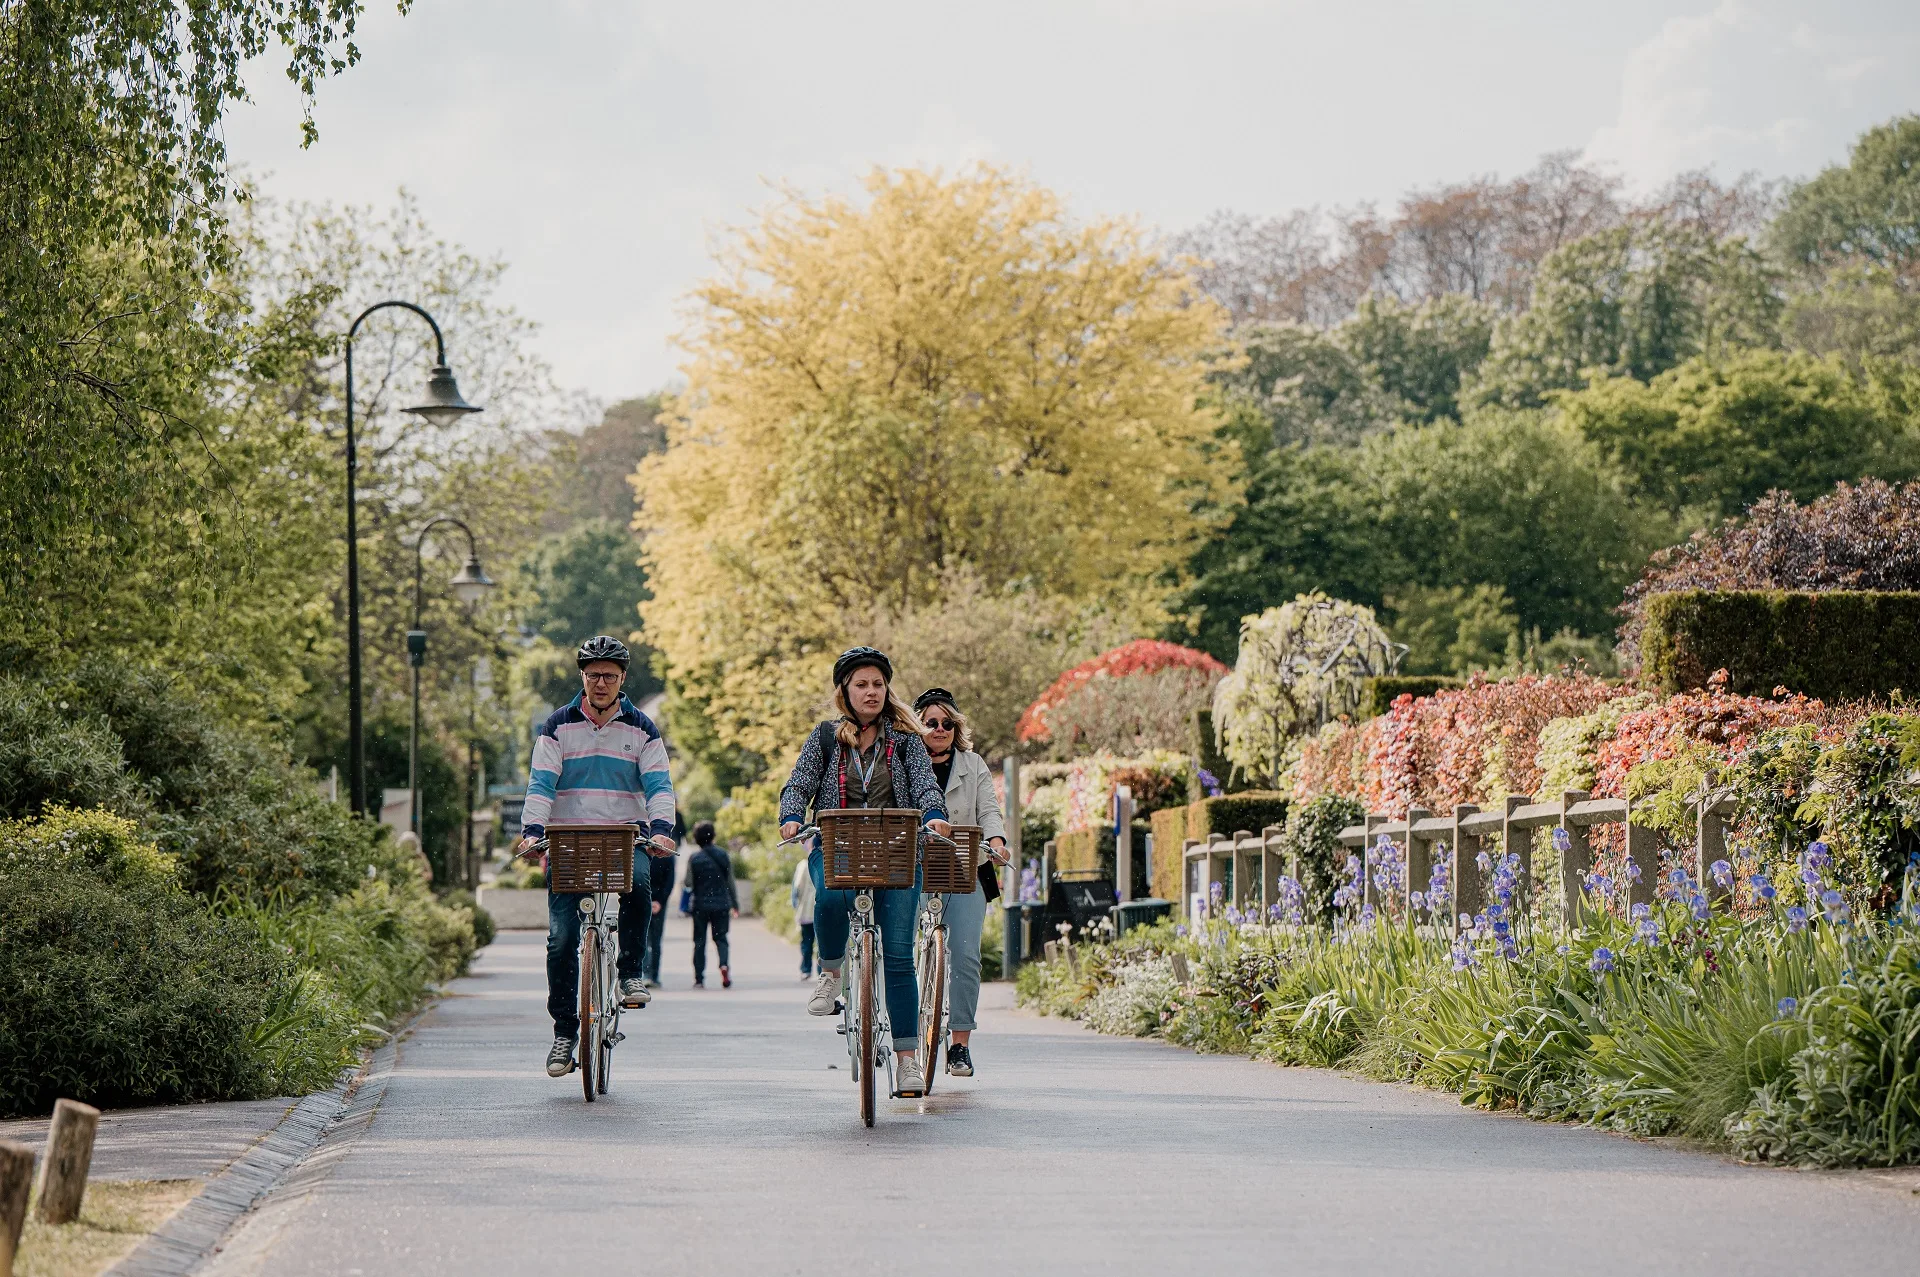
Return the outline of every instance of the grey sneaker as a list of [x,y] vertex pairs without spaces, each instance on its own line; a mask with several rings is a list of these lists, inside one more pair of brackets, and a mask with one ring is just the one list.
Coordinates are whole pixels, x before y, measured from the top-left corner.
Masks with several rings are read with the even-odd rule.
[[562,1077],[572,1071],[576,1043],[576,1039],[557,1035],[547,1057],[546,1071],[550,1077]]
[[635,977],[621,980],[622,1003],[625,1008],[637,1008],[646,1006],[652,999],[645,980]]
[[917,1097],[924,1094],[925,1086],[916,1052],[896,1052],[895,1074],[896,1094],[905,1097]]
[[971,1077],[974,1071],[968,1046],[963,1044],[949,1044],[946,1055],[946,1071],[950,1076]]
[[836,1012],[840,982],[840,973],[836,971],[822,970],[815,981],[814,990],[809,1000],[808,1013],[815,1016],[831,1016]]

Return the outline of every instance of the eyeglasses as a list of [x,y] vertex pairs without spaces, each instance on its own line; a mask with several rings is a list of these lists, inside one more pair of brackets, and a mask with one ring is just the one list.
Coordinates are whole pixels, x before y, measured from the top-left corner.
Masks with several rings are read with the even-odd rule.
[[931,731],[938,731],[942,732],[952,730],[954,725],[952,721],[943,717],[923,717],[923,723]]
[[584,673],[583,678],[588,682],[619,682],[624,676],[623,674],[609,673]]

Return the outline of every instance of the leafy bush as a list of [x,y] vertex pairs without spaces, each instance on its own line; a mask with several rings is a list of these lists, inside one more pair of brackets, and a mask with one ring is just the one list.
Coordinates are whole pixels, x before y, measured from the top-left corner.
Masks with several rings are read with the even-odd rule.
[[1802,506],[1787,494],[1771,494],[1752,504],[1743,519],[1694,534],[1685,544],[1655,553],[1640,578],[1627,589],[1620,632],[1623,649],[1636,652],[1647,605],[1657,596],[1678,591],[1830,590],[1920,591],[1920,482],[1894,486],[1871,478],[1856,485],[1838,483],[1831,494]]
[[275,1093],[269,1069],[255,1046],[254,1033],[276,1002],[290,997],[298,978],[294,965],[242,921],[216,917],[163,876],[135,873],[116,879],[11,855],[0,875],[0,1113],[43,1114],[62,1095],[105,1107],[240,1098]]
[[1920,688],[1920,592],[1679,591],[1657,595],[1645,602],[1639,642],[1643,679],[1673,692],[1702,688],[1714,671],[1725,670],[1732,691],[1764,695],[1778,685],[1822,699],[1860,699],[1905,688]]
[[1920,951],[1920,946],[1908,940],[1890,946],[1869,969],[1857,969],[1851,980],[1822,987],[1801,1008],[1807,1045],[1794,1053],[1782,1075],[1759,1086],[1751,1108],[1727,1124],[1727,1133],[1737,1151],[1750,1159],[1832,1166],[1863,1165],[1890,1166],[1920,1161]]
[[1308,923],[1330,924],[1334,914],[1333,895],[1345,877],[1340,871],[1349,851],[1337,838],[1342,829],[1365,820],[1365,810],[1356,800],[1329,793],[1297,807],[1288,815],[1282,842],[1283,851],[1296,866],[1295,877],[1305,891],[1304,912]]

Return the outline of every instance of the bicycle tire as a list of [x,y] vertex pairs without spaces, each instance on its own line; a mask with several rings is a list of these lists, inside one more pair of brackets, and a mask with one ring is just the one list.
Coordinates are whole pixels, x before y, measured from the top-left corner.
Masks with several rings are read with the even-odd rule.
[[861,1117],[865,1126],[872,1127],[875,1123],[877,1070],[872,1063],[875,1053],[875,1010],[873,973],[876,965],[873,932],[869,930],[860,933],[858,949],[859,1053],[863,1066],[860,1072],[859,1099]]
[[578,998],[579,1036],[576,1049],[585,1100],[590,1103],[595,1099],[601,1032],[596,1001],[598,978],[598,934],[590,925],[582,928],[579,964]]
[[925,946],[920,1004],[921,1026],[920,1041],[923,1057],[923,1096],[931,1094],[946,1034],[943,1024],[947,978],[946,927],[940,926],[932,929]]

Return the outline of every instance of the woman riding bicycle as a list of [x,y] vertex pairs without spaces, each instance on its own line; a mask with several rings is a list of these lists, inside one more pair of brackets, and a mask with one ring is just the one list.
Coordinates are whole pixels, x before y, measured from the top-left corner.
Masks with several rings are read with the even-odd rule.
[[[930,688],[915,699],[914,708],[927,732],[926,743],[935,776],[942,788],[948,819],[956,825],[980,827],[994,862],[1007,863],[1006,833],[1001,807],[990,770],[982,758],[972,750],[971,730],[951,693],[942,688]],[[984,881],[969,895],[949,895],[944,906],[951,956],[950,1003],[951,1037],[947,1052],[947,1073],[956,1076],[973,1076],[969,1042],[977,1010],[981,969],[981,934],[988,902]],[[937,1061],[927,1061],[928,1068],[937,1067]]]
[[[849,649],[836,660],[833,673],[835,705],[842,717],[822,722],[809,734],[780,799],[781,837],[795,838],[807,813],[844,808],[920,808],[927,827],[943,837],[950,833],[943,801],[923,738],[924,729],[913,712],[891,689],[892,665],[883,653],[865,646]],[[919,892],[913,888],[873,890],[874,908],[881,934],[887,1007],[896,1058],[896,1083],[901,1094],[920,1094],[925,1086],[916,1052],[919,1005],[912,957]],[[815,1016],[834,1015],[855,892],[825,888],[822,851],[816,846],[808,855],[816,893],[815,926],[821,969],[807,1009]]]

